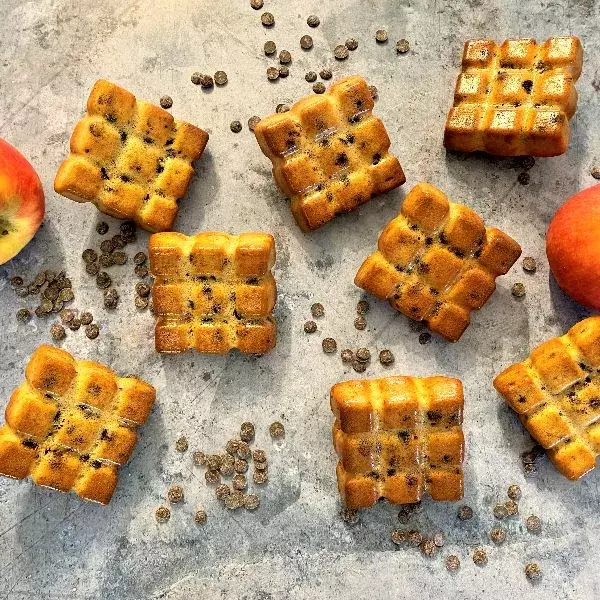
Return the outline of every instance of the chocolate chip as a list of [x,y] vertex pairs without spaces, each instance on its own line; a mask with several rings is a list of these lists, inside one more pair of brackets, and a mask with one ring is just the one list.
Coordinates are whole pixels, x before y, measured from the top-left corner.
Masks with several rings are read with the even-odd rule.
[[318,27],[320,23],[320,18],[316,15],[310,15],[307,19],[307,25],[310,27],[314,28]]
[[354,38],[350,38],[345,41],[345,45],[348,50],[353,51],[357,49],[358,47],[358,41]]
[[307,50],[311,49],[313,46],[313,40],[311,36],[309,35],[303,35],[300,39],[300,45],[302,49]]
[[271,27],[275,24],[275,19],[272,13],[268,12],[264,12],[261,16],[261,23],[266,27]]
[[406,39],[401,39],[397,41],[396,45],[396,49],[397,53],[402,54],[404,54],[408,52],[410,48],[409,43]]
[[264,51],[265,55],[269,56],[275,54],[276,50],[276,45],[274,41],[268,40],[270,41],[265,42],[264,47]]
[[227,75],[225,71],[220,70],[215,72],[214,76],[214,80],[215,84],[219,86],[223,86],[227,84],[228,80],[228,79]]
[[160,106],[164,109],[170,109],[173,105],[173,101],[171,97],[167,95],[160,97]]
[[379,43],[383,43],[387,41],[388,39],[388,35],[386,30],[381,29],[376,31],[375,37],[377,42]]
[[240,121],[235,120],[230,123],[230,128],[232,132],[237,133],[238,133],[242,131],[242,125]]
[[338,60],[343,60],[347,59],[349,55],[349,51],[347,47],[344,45],[340,44],[334,48],[334,57]]
[[320,77],[324,80],[328,80],[331,79],[333,75],[331,69],[325,68],[319,72]]
[[312,87],[313,91],[317,94],[323,94],[326,90],[325,85],[321,82],[315,82]]

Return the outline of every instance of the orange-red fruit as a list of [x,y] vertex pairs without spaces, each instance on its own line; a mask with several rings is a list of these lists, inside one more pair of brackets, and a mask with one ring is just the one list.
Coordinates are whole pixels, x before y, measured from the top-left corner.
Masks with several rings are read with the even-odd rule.
[[555,214],[548,229],[546,241],[546,252],[551,270],[559,286],[572,298],[581,304],[590,308],[600,310],[600,185],[595,185],[572,196]]

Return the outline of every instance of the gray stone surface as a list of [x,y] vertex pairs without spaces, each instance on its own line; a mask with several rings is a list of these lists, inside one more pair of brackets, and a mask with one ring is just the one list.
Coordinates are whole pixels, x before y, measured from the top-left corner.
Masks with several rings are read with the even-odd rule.
[[[75,284],[77,308],[90,307],[101,325],[100,337],[91,343],[81,331],[69,334],[62,346],[82,358],[97,359],[124,373],[134,371],[158,387],[158,400],[108,509],[33,486],[29,481],[0,480],[0,597],[13,599],[272,598],[332,598],[343,594],[358,598],[598,598],[599,471],[571,484],[544,461],[535,479],[525,480],[518,456],[532,441],[496,395],[490,381],[501,368],[525,356],[531,346],[562,332],[586,313],[568,300],[550,279],[544,252],[544,231],[554,210],[573,192],[592,183],[590,168],[600,164],[598,3],[593,0],[573,2],[494,1],[265,1],[277,20],[274,29],[265,29],[247,1],[3,0],[0,4],[0,134],[30,158],[42,178],[47,196],[47,218],[37,237],[14,261],[0,268],[0,408],[20,381],[27,358],[38,344],[50,341],[48,321],[16,326],[15,311],[33,302],[16,298],[7,281],[13,274],[33,275],[41,268],[66,269]],[[182,204],[176,228],[188,234],[201,230],[267,230],[277,236],[278,349],[264,357],[157,356],[153,351],[153,316],[134,311],[132,264],[111,268],[123,302],[113,314],[103,310],[100,293],[83,271],[80,253],[98,240],[94,224],[105,218],[91,205],[76,204],[54,194],[52,180],[93,81],[102,76],[119,83],[139,96],[156,102],[164,93],[174,97],[173,114],[209,130],[211,137],[191,191]],[[365,345],[373,351],[391,347],[397,359],[387,371],[374,360],[364,375],[440,373],[460,377],[465,383],[466,502],[475,508],[475,519],[460,525],[455,518],[456,506],[425,501],[410,525],[428,533],[444,530],[447,540],[441,556],[429,561],[414,550],[395,550],[389,538],[398,510],[382,503],[364,514],[351,529],[340,521],[327,390],[336,380],[353,377],[336,356],[322,354],[320,339],[335,336],[339,347]],[[488,223],[509,231],[540,264],[536,275],[525,274],[516,264],[458,344],[418,344],[418,328],[385,304],[372,300],[366,332],[353,329],[354,308],[362,293],[352,283],[354,273],[409,188],[420,180],[429,181],[477,210]],[[303,73],[331,66],[335,78],[352,73],[364,74],[381,92],[375,111],[383,118],[409,180],[403,187],[307,236],[299,231],[245,122],[253,113],[263,116],[311,91]],[[579,34],[585,47],[585,67],[578,85],[580,100],[569,150],[564,156],[535,162],[529,186],[520,186],[514,160],[446,155],[441,143],[443,124],[451,98],[463,41],[471,37],[533,36],[541,39],[554,34]],[[218,449],[246,418],[256,422],[258,443],[268,451],[273,467],[256,513],[224,513],[190,460],[192,449]],[[487,534],[495,523],[490,509],[513,481],[524,488],[519,515],[506,524],[510,533],[503,547],[493,548]],[[262,44],[270,38],[294,55],[288,79],[268,84]],[[174,481],[185,486],[186,503],[174,507],[170,523],[158,526],[152,514]],[[227,70],[228,86],[205,92],[189,82],[192,71],[211,72]],[[327,310],[316,335],[301,332],[312,301],[321,301]],[[333,60],[332,48],[352,35],[360,44],[345,63]],[[524,578],[524,564],[538,560],[545,572],[541,584],[532,587]],[[266,429],[275,418],[283,421],[288,432],[282,444],[272,444]],[[543,519],[543,531],[538,537],[525,532],[523,518],[533,512]],[[462,569],[452,577],[442,565],[447,552],[461,555]],[[478,544],[489,549],[489,565],[477,568],[469,557]],[[207,508],[208,525],[198,528],[191,518],[198,503]],[[528,294],[521,302],[510,297],[510,285],[523,280]],[[190,452],[181,456],[173,447],[180,433],[190,438]],[[412,43],[409,54],[397,57],[393,43],[402,36]],[[382,27],[389,31],[390,43],[377,46],[373,34]],[[304,21],[311,12],[320,15],[321,27],[310,30]],[[299,37],[311,33],[315,48],[302,52]],[[238,118],[244,131],[233,135],[228,124]],[[144,249],[148,234],[139,232],[137,247]],[[115,233],[119,222],[106,218]]]

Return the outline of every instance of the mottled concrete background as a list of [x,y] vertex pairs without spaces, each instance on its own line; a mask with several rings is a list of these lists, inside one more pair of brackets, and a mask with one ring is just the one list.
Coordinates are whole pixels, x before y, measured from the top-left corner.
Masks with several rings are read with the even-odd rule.
[[[524,0],[338,1],[264,0],[277,19],[274,29],[265,29],[248,1],[134,0],[2,0],[0,7],[0,135],[22,150],[37,168],[47,193],[47,215],[42,231],[18,258],[0,269],[0,407],[20,380],[28,356],[37,345],[50,340],[46,321],[16,326],[15,311],[33,302],[18,300],[7,282],[15,273],[31,277],[41,268],[66,268],[74,284],[78,308],[91,307],[103,330],[95,342],[70,331],[63,346],[78,356],[97,359],[124,373],[134,371],[157,386],[159,399],[108,509],[21,482],[0,480],[0,597],[14,599],[277,598],[531,598],[590,599],[600,597],[598,567],[600,470],[573,485],[544,461],[535,479],[525,480],[518,456],[532,441],[491,388],[493,375],[544,339],[561,333],[586,313],[565,298],[550,279],[544,253],[544,232],[554,210],[572,193],[593,183],[589,170],[600,163],[600,79],[599,6],[595,0],[549,2]],[[205,229],[268,230],[277,237],[278,349],[264,357],[157,356],[153,350],[151,314],[134,311],[132,265],[111,268],[123,302],[113,315],[103,309],[100,294],[82,268],[81,251],[98,240],[94,225],[103,218],[93,206],[72,203],[52,192],[52,180],[94,80],[107,77],[149,101],[168,93],[174,99],[173,113],[210,131],[208,150],[198,164],[199,174],[181,208],[177,229],[189,234]],[[455,506],[424,502],[412,525],[427,533],[443,530],[448,540],[442,554],[458,552],[464,565],[454,577],[445,571],[442,557],[426,561],[416,550],[395,550],[389,538],[398,511],[383,503],[363,515],[359,524],[349,529],[340,521],[330,437],[329,386],[351,375],[337,356],[324,356],[319,341],[330,334],[341,346],[366,345],[374,352],[386,347],[394,351],[397,364],[387,371],[375,360],[364,375],[440,373],[461,378],[465,385],[466,501],[475,508],[475,519],[458,527]],[[418,344],[418,328],[384,304],[373,301],[366,332],[353,329],[354,307],[361,294],[352,284],[353,274],[410,187],[424,179],[477,210],[488,223],[508,231],[540,265],[537,274],[527,275],[516,264],[458,344]],[[303,73],[330,66],[336,76],[361,73],[381,91],[376,111],[383,119],[408,178],[406,185],[307,237],[299,231],[245,122],[252,114],[266,116],[281,102],[290,102],[311,91]],[[585,49],[585,66],[578,85],[580,100],[567,155],[535,162],[529,186],[519,185],[514,160],[447,156],[441,144],[443,124],[451,99],[463,41],[471,37],[547,36],[555,34],[579,34]],[[270,480],[257,513],[228,513],[219,507],[187,455],[176,454],[173,443],[180,433],[189,437],[191,449],[215,450],[247,419],[256,422],[259,442],[271,456]],[[504,547],[492,548],[487,535],[493,524],[491,508],[512,482],[522,486],[521,515],[539,514],[544,532],[537,537],[525,532],[522,518],[512,519]],[[270,38],[294,56],[288,79],[267,83],[263,43]],[[174,481],[184,484],[187,502],[174,508],[170,523],[158,526],[152,513]],[[223,68],[230,78],[226,87],[204,92],[189,81],[192,71],[211,73]],[[301,332],[312,301],[322,301],[327,312],[316,335]],[[342,64],[332,58],[333,47],[353,35],[360,47]],[[280,448],[271,443],[266,428],[275,418],[283,420],[288,434]],[[529,560],[540,561],[545,578],[534,588],[522,573]],[[477,568],[469,556],[480,543],[489,549],[489,565]],[[197,504],[205,505],[210,519],[202,529],[191,518]],[[523,280],[528,292],[522,302],[511,297],[509,286]],[[412,43],[409,55],[396,56],[393,43],[404,36]],[[305,32],[314,36],[314,50],[301,52],[298,40]],[[378,28],[387,28],[391,43],[377,46],[373,35]],[[305,22],[311,12],[320,15],[321,27],[310,31]],[[238,135],[228,129],[235,118],[245,125]],[[148,236],[140,232],[137,247],[144,249]],[[118,221],[107,219],[116,234]]]

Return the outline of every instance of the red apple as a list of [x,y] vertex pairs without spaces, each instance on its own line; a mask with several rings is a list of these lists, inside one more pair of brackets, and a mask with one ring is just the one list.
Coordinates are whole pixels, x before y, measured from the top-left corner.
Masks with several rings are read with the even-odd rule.
[[568,295],[581,304],[587,307],[600,310],[600,185],[594,185],[574,195],[556,212],[547,231],[546,250],[550,268],[558,284]]
[[15,256],[26,246],[36,233],[44,216],[44,195],[41,181],[31,165],[19,151],[0,138],[0,266]]

